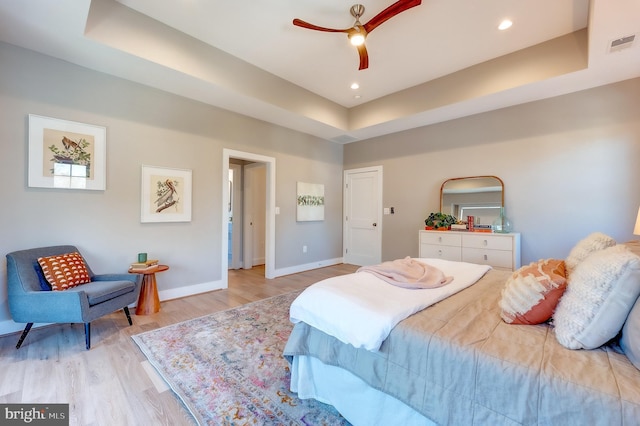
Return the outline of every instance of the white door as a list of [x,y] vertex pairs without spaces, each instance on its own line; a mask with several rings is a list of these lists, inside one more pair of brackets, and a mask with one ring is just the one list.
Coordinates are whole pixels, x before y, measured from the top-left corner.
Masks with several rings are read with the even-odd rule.
[[244,165],[244,210],[243,243],[243,269],[251,269],[253,266],[265,263],[265,234],[266,216],[265,205],[266,189],[265,185],[266,175],[266,169],[264,164],[258,163]]
[[229,263],[228,265],[229,269],[240,269],[242,265],[241,259],[243,212],[242,205],[242,166],[234,163],[229,163],[229,191],[230,197],[228,205],[229,207],[229,234],[228,243]]
[[344,251],[344,263],[363,266],[381,263],[382,224],[381,222],[382,214],[382,166],[366,168],[349,170],[344,171],[345,188],[344,193],[344,235],[343,239]]
[[251,269],[253,265],[253,238],[254,234],[253,221],[253,201],[252,192],[253,176],[245,166],[244,170],[243,191],[243,256],[243,269]]

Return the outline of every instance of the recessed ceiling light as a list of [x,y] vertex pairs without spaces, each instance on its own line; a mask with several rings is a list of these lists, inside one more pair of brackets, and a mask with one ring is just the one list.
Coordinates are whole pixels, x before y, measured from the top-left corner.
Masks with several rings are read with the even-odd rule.
[[512,22],[511,20],[507,19],[505,19],[499,24],[498,29],[501,30],[505,30],[511,27],[513,23]]
[[354,82],[354,83],[351,84],[350,88],[354,90],[358,89],[360,87],[359,84]]

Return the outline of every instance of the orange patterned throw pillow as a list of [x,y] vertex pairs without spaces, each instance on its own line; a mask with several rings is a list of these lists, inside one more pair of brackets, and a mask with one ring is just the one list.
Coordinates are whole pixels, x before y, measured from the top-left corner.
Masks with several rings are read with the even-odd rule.
[[540,324],[550,319],[561,297],[566,289],[567,284],[565,264],[563,260],[555,259],[547,259],[532,263],[517,270],[508,280],[502,292],[502,297],[499,303],[501,310],[501,316],[505,322],[513,324]]
[[38,261],[42,269],[45,278],[51,285],[53,290],[65,290],[91,281],[91,279],[82,257],[78,252],[39,258]]

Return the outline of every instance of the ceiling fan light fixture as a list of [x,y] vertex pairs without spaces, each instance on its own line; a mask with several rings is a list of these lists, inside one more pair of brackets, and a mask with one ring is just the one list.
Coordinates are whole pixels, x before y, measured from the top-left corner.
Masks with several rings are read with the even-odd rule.
[[363,44],[365,40],[365,35],[362,33],[358,32],[354,32],[350,34],[349,35],[349,39],[352,45],[357,46],[359,46]]
[[350,41],[353,46],[361,46],[365,41],[367,33],[363,26],[361,25],[359,21],[356,21],[353,27],[348,32],[348,37]]
[[344,29],[331,28],[319,26],[303,21],[297,18],[293,19],[292,23],[295,26],[318,31],[334,33],[346,33],[352,45],[356,46],[359,57],[359,70],[367,69],[369,65],[368,54],[365,44],[365,40],[368,34],[383,23],[397,15],[413,7],[420,5],[422,0],[398,0],[377,14],[363,25],[361,24],[359,19],[364,14],[365,8],[362,4],[354,4],[350,9],[350,13],[356,19],[352,27]]

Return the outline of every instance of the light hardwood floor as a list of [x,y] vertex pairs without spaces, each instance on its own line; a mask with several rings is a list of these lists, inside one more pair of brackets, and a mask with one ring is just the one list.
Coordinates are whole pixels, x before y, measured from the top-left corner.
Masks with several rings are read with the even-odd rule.
[[70,425],[95,425],[116,426],[127,425],[194,425],[195,421],[177,398],[161,381],[155,382],[145,368],[146,359],[129,336],[273,296],[304,288],[322,279],[355,271],[357,266],[342,264],[268,280],[264,279],[264,269],[258,266],[250,270],[229,271],[229,288],[161,303],[160,313],[144,316],[132,315],[134,325],[129,327],[124,312],[119,311],[92,322],[92,348],[88,352],[84,346],[84,329],[82,324],[53,325],[32,330],[19,350],[14,349],[20,334],[0,336],[0,403],[70,403]]

